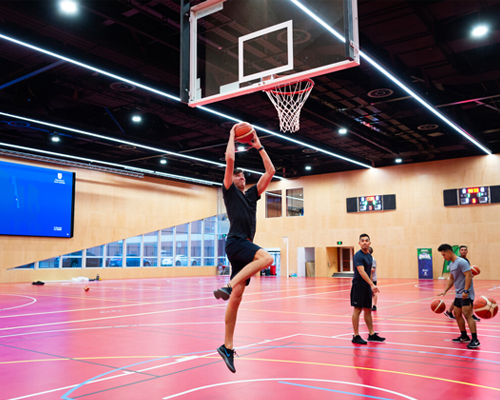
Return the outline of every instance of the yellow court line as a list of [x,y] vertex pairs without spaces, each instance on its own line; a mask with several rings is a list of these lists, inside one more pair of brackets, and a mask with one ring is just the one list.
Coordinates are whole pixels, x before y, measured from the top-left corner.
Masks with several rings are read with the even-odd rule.
[[[449,379],[436,377],[403,372],[398,371],[386,370],[364,367],[353,366],[334,364],[330,364],[324,363],[303,361],[285,360],[268,359],[252,358],[247,358],[243,356],[238,358],[238,360],[262,361],[269,362],[286,363],[301,364],[314,365],[343,368],[365,370],[369,371],[382,372],[415,377],[430,379],[451,383],[453,383],[470,386],[492,390],[496,391],[500,391],[500,388],[490,387],[461,381],[457,381]],[[203,357],[208,358],[220,359],[220,357],[214,357]]]
[[0,362],[0,365],[9,364],[29,363],[34,362],[42,362],[63,361],[86,360],[96,360],[119,359],[136,359],[134,358],[144,359],[153,358],[151,359],[160,358],[185,358],[185,356],[169,356],[163,355],[161,356],[119,356],[85,357],[63,358],[45,359],[23,360],[8,361],[4,362]]
[[[102,298],[95,298],[85,295],[79,297],[60,295],[41,294],[39,293],[31,293],[31,296],[36,297],[40,296],[43,297],[47,297],[65,299],[80,299],[78,300],[85,299],[99,301],[104,300],[104,301],[125,302],[132,303],[135,301],[122,300],[118,300]],[[19,293],[1,293],[4,294],[15,294],[19,295]],[[26,296],[28,294],[22,294]]]

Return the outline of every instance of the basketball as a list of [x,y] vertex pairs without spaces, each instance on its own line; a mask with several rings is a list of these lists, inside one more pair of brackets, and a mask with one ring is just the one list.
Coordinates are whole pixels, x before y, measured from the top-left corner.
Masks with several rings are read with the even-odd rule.
[[438,314],[442,313],[446,310],[446,306],[443,300],[437,299],[436,299],[432,301],[431,306],[432,311]]
[[235,138],[238,142],[243,143],[248,143],[253,139],[253,135],[255,132],[254,128],[250,124],[246,122],[242,122],[235,125],[234,130],[235,134]]
[[87,286],[85,286],[84,289],[84,291],[88,292],[90,288]]
[[488,319],[493,318],[497,314],[498,310],[498,306],[495,300],[482,295],[479,299],[474,300],[474,312],[477,316],[481,318]]
[[473,276],[478,275],[480,274],[480,270],[478,266],[474,265],[471,268],[471,272]]

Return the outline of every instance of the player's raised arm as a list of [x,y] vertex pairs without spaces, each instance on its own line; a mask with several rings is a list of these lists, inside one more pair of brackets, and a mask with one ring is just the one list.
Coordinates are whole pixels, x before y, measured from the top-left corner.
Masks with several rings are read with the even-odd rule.
[[258,194],[261,195],[265,191],[272,179],[276,171],[269,156],[261,144],[259,139],[256,133],[254,133],[254,138],[250,143],[253,147],[257,149],[262,158],[264,165],[265,169],[265,173],[261,177],[258,182],[257,185]]
[[230,132],[230,136],[228,142],[225,155],[226,164],[226,168],[224,177],[224,181],[223,183],[225,188],[228,189],[232,184],[232,180],[234,168],[235,160],[235,144],[234,142],[235,138],[234,125]]

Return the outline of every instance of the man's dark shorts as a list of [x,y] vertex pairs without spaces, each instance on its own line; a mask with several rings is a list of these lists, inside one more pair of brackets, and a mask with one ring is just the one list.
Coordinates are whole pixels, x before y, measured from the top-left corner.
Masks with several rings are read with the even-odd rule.
[[[248,264],[254,260],[255,254],[262,248],[257,245],[251,242],[250,240],[239,237],[232,236],[226,240],[225,249],[228,258],[232,266],[231,279],[242,269]],[[246,280],[246,285],[250,284],[250,278]]]
[[357,308],[367,308],[371,310],[372,306],[372,298],[373,296],[371,287],[367,284],[361,283],[353,283],[351,291],[351,306]]
[[462,308],[464,306],[473,306],[473,300],[469,299],[455,298],[454,302],[454,306],[458,308]]

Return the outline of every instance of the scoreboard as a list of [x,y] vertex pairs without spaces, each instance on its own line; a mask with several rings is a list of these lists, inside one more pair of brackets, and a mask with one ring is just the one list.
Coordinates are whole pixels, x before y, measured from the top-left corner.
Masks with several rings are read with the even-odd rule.
[[383,203],[382,196],[380,195],[376,195],[372,196],[369,196],[359,197],[359,207],[358,205],[359,212],[374,211],[381,211],[383,208]]
[[489,188],[488,186],[484,186],[480,187],[476,187],[466,188],[459,189],[460,205],[464,205],[485,204],[490,203]]
[[396,209],[396,194],[389,194],[387,195],[374,195],[357,197],[347,198],[346,201],[346,208],[348,213],[361,212],[379,211],[394,210]]

